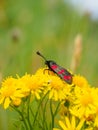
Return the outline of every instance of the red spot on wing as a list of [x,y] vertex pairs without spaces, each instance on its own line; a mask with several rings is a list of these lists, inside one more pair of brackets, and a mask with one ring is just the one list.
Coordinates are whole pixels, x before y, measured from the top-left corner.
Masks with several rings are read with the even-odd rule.
[[68,76],[64,75],[63,79],[66,80],[70,80],[71,78],[71,76],[69,74]]
[[65,72],[66,71],[62,69],[62,70],[59,71],[58,74],[61,74]]
[[59,66],[55,65],[51,65],[52,70],[53,69],[55,69]]

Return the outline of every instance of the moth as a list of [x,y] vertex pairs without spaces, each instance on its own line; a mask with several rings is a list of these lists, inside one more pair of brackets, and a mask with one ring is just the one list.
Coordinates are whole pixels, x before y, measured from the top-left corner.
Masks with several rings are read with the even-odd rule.
[[55,73],[62,79],[67,83],[70,84],[72,84],[72,79],[73,75],[66,69],[58,65],[55,61],[51,60],[47,60],[39,51],[35,52],[45,60],[45,64],[48,66],[49,70],[53,71]]

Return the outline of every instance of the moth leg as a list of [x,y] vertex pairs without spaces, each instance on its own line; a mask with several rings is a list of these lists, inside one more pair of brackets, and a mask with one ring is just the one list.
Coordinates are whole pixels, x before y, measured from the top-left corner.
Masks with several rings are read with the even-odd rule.
[[51,69],[44,69],[43,73],[45,74],[45,71],[48,71],[48,75],[50,70]]
[[[48,75],[51,75],[51,72],[54,72],[52,70],[48,68],[49,69],[44,69],[43,73],[45,74],[45,71],[48,71]],[[49,72],[50,72],[50,73],[49,74]]]

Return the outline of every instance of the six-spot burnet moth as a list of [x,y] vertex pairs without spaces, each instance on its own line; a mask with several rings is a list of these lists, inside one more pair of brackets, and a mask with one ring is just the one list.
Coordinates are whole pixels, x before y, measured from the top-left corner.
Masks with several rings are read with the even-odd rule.
[[49,69],[55,73],[62,79],[69,84],[72,84],[72,76],[73,76],[69,71],[62,67],[57,64],[55,64],[57,63],[51,60],[47,60],[39,51],[35,52],[45,60],[45,64],[49,67]]

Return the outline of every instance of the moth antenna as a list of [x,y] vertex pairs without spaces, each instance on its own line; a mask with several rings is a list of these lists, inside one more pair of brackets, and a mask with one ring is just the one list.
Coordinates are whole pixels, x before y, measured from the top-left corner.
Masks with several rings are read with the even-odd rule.
[[37,55],[41,56],[45,61],[47,61],[45,57],[38,51],[37,52],[36,51]]

